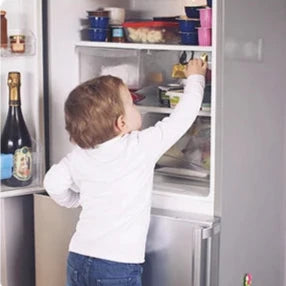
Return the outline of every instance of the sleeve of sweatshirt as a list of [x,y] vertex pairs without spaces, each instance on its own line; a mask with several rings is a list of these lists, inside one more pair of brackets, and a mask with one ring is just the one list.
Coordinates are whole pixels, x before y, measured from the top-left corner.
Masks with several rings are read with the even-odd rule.
[[184,93],[176,107],[169,117],[164,118],[162,121],[157,122],[154,126],[141,131],[138,135],[139,144],[146,153],[148,158],[154,163],[177,141],[182,137],[184,133],[188,130],[195,120],[199,112],[202,102],[205,84],[205,78],[201,75],[192,75],[187,78],[186,85],[184,89]]
[[44,180],[44,186],[47,192],[54,201],[60,205],[69,208],[74,208],[79,206],[80,195],[74,182],[73,182],[69,166],[69,162],[68,157],[64,157],[59,163],[52,166],[46,174]]

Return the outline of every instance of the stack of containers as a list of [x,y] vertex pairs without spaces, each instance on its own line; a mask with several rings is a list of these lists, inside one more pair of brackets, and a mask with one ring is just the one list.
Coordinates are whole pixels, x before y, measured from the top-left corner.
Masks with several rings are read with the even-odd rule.
[[185,9],[186,16],[184,16],[179,19],[180,27],[181,40],[181,44],[192,45],[211,46],[211,38],[212,16],[212,0],[205,0],[207,1],[200,0],[194,1],[196,0],[190,1],[192,2],[186,0]]
[[186,45],[198,45],[198,32],[197,28],[199,27],[199,23],[200,23],[199,19],[195,18],[190,18],[183,16],[178,19],[179,24],[179,28],[181,37],[181,44]]
[[212,44],[212,8],[207,7],[203,9],[201,9],[199,10],[200,14],[200,26],[202,26],[198,28],[198,42],[200,46],[211,46]]
[[87,11],[88,15],[89,25],[88,32],[89,40],[94,41],[106,41],[108,33],[109,17],[109,11],[105,11],[100,9],[101,10],[91,11]]

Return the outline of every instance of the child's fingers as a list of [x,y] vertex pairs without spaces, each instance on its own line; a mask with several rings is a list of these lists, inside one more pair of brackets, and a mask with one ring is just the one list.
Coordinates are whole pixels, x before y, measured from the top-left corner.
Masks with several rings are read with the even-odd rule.
[[203,63],[202,67],[205,71],[207,69],[208,65],[209,64],[205,61],[203,61]]

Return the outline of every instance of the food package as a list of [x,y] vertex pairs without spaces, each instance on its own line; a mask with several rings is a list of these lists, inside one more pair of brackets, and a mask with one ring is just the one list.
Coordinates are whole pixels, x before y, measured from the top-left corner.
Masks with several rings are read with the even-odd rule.
[[154,44],[158,43],[171,44],[179,44],[178,22],[150,21],[136,21],[132,22],[126,22],[122,24],[125,30],[127,38],[129,42],[138,43],[147,43]]
[[178,64],[180,63],[176,64],[173,67],[171,76],[174,78],[186,78],[184,71],[185,71],[186,65],[182,64]]

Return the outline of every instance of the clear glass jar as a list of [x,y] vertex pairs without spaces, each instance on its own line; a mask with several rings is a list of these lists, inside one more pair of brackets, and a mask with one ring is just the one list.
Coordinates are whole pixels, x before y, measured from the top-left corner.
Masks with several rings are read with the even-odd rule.
[[24,53],[25,51],[25,35],[13,35],[9,37],[10,41],[10,46],[12,54],[13,53]]

